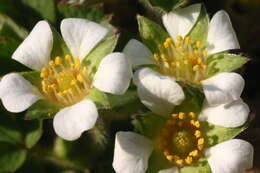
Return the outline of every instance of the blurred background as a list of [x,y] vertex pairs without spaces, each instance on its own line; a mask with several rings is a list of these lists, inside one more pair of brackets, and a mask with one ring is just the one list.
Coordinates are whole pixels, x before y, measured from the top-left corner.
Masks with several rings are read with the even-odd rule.
[[[175,5],[180,6],[200,2],[204,3],[210,16],[220,9],[226,10],[230,16],[234,28],[236,32],[242,49],[238,52],[251,60],[240,70],[246,81],[246,86],[242,98],[249,104],[251,111],[250,116],[252,120],[250,126],[242,133],[237,137],[249,141],[254,147],[255,152],[254,157],[254,168],[247,172],[254,173],[260,173],[260,0],[220,0],[216,1],[210,0],[187,0],[183,1],[179,0],[0,0],[0,74],[2,75],[11,71],[15,71],[20,68],[20,64],[10,63],[7,59],[11,57],[12,53],[39,20],[46,19],[58,30],[61,20],[66,17],[77,17],[86,18],[103,24],[111,28],[112,33],[120,33],[120,38],[116,50],[121,50],[123,45],[131,38],[138,37],[138,27],[136,19],[137,14],[144,15],[160,23],[160,9],[150,7],[158,6],[167,11]],[[23,122],[24,114],[19,117],[8,119],[9,114],[1,107],[0,130],[0,142],[1,140],[1,135],[5,135],[3,128],[11,128],[13,134],[19,131],[26,137],[32,132],[39,137],[34,143],[38,144],[31,149],[20,145],[12,144],[6,144],[2,145],[0,153],[0,165],[7,164],[0,172],[10,172],[27,173],[31,172],[48,173],[54,173],[59,172],[68,173],[85,172],[102,173],[113,172],[111,166],[111,162],[104,162],[104,156],[112,159],[113,148],[109,148],[104,151],[101,156],[95,153],[97,152],[89,142],[93,137],[86,135],[80,140],[76,142],[66,142],[56,137],[53,132],[51,120],[46,120],[42,128],[42,122],[35,121],[28,123]],[[8,167],[9,162],[6,161],[11,157],[15,158],[13,160],[18,165]],[[121,124],[121,129],[125,130],[132,127],[127,124],[123,124],[119,120],[117,125]],[[83,151],[80,147],[86,145],[91,146]],[[12,156],[4,155],[8,152],[13,152]],[[72,148],[78,148],[79,151],[72,151]],[[86,170],[85,165],[91,167]],[[94,131],[90,133],[98,133]]]

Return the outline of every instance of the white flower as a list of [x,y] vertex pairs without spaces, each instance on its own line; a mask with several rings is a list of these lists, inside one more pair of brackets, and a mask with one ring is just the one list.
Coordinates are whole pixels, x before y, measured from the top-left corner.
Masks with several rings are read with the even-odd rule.
[[104,92],[115,94],[123,94],[128,88],[132,74],[130,64],[127,58],[121,53],[112,53],[103,58],[93,78],[90,76],[90,72],[87,66],[81,62],[90,52],[107,34],[107,29],[96,23],[83,19],[68,18],[63,20],[61,24],[61,30],[62,36],[66,44],[70,51],[72,56],[68,55],[64,57],[52,57],[53,46],[57,47],[61,45],[54,45],[54,40],[53,33],[49,24],[45,21],[39,21],[28,36],[12,55],[12,58],[32,69],[40,72],[41,80],[41,87],[34,86],[19,73],[13,73],[5,75],[2,79],[0,85],[0,95],[3,104],[6,109],[11,112],[22,112],[28,108],[37,101],[41,99],[45,99],[54,104],[59,105],[62,109],[54,116],[53,124],[55,132],[61,137],[67,140],[74,140],[80,137],[83,132],[90,129],[94,126],[98,116],[97,109],[93,101],[85,98],[93,86]]
[[[154,147],[149,139],[136,133],[130,132],[118,132],[116,135],[115,149],[114,154],[113,168],[115,169],[116,173],[145,173],[148,167],[148,161],[150,156],[154,149]],[[246,170],[251,168],[253,164],[253,148],[251,144],[243,140],[237,139],[232,139],[227,141],[220,143],[212,147],[208,148],[204,152],[210,166],[212,173],[244,173]],[[160,170],[159,173],[180,173],[179,168],[176,166],[168,169]]]
[[[131,60],[134,67],[135,68],[142,65],[156,65],[158,70],[155,72],[147,67],[148,68],[138,70],[134,75],[138,82],[135,82],[138,88],[138,93],[141,99],[142,103],[154,112],[158,114],[164,115],[171,112],[174,106],[180,104],[185,97],[183,92],[174,80],[197,84],[206,79],[202,84],[207,95],[211,95],[210,92],[216,92],[216,90],[213,91],[205,87],[207,79],[207,57],[216,53],[232,49],[239,49],[239,44],[236,35],[232,27],[228,14],[222,10],[216,13],[210,21],[206,46],[202,46],[202,41],[198,40],[193,40],[188,35],[191,30],[196,23],[201,12],[201,4],[196,4],[185,8],[175,10],[166,14],[162,17],[163,23],[171,38],[167,38],[161,45],[158,45],[159,52],[153,52],[142,43],[134,39],[130,40],[123,51]],[[226,95],[226,98],[220,98],[226,100],[239,99],[231,93],[230,96]],[[233,73],[229,75],[225,73],[224,83],[229,80],[228,77],[233,77]],[[219,104],[217,99],[213,104]],[[236,84],[232,84],[233,88]]]

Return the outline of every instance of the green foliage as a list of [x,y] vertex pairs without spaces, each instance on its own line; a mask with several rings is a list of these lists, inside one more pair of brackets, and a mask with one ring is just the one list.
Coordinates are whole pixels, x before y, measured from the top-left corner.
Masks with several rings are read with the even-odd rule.
[[201,122],[202,124],[202,128],[203,134],[205,134],[207,146],[208,147],[212,146],[230,139],[232,139],[235,137],[245,129],[245,126],[238,127],[234,128],[228,128],[211,124],[212,123],[205,122]]
[[168,33],[159,25],[150,20],[149,19],[142,16],[139,16],[137,17],[139,29],[140,35],[143,40],[143,41],[152,51],[153,52],[158,52],[158,45],[162,45],[167,37],[169,37]]
[[198,161],[189,166],[186,166],[180,169],[180,173],[210,173],[212,172],[210,167],[206,159],[207,158],[200,158]]
[[[7,114],[1,107],[0,124],[0,172],[12,172],[18,169],[24,162],[27,154],[27,150],[35,145],[39,140],[42,134],[42,122],[38,120],[28,121],[23,120],[22,117],[17,117],[12,114]],[[21,116],[20,114],[16,116]]]
[[118,39],[118,35],[114,35],[114,36],[109,37],[97,45],[85,58],[84,60],[83,58],[82,64],[88,67],[88,68],[91,72],[92,77],[96,72],[101,61],[105,56],[111,53],[112,53],[116,46]]
[[231,54],[225,53],[220,53],[218,54],[213,55],[209,57],[208,58],[208,66],[207,73],[208,77],[210,77],[222,72],[229,72],[234,71],[243,66],[248,60],[249,59],[240,55]]
[[206,46],[207,39],[208,33],[209,19],[205,6],[202,5],[201,11],[198,19],[196,23],[192,29],[189,33],[188,36],[190,36],[193,41],[201,41],[203,46]]
[[54,0],[21,0],[21,1],[24,5],[29,7],[31,8],[37,13],[41,16],[42,19],[46,19],[54,23],[56,20],[55,8],[55,4]]

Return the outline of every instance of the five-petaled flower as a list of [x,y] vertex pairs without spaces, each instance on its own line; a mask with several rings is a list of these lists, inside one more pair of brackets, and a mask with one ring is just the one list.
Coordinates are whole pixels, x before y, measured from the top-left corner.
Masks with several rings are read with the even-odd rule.
[[[109,54],[104,57],[95,71],[88,67],[88,63],[83,63],[88,61],[88,54],[104,39],[108,32],[107,29],[96,23],[83,19],[70,18],[62,20],[60,28],[62,36],[66,44],[62,45],[57,44],[57,39],[62,40],[46,21],[41,21],[37,23],[31,32],[13,54],[12,58],[32,69],[39,72],[36,77],[39,82],[39,86],[34,85],[19,73],[11,73],[4,76],[1,81],[0,86],[0,95],[3,104],[6,109],[11,112],[20,112],[24,111],[39,100],[43,99],[60,107],[60,109],[54,117],[53,124],[55,132],[61,137],[67,140],[74,140],[80,137],[83,132],[93,127],[98,117],[97,108],[93,101],[87,98],[90,91],[94,87],[104,92],[121,95],[126,91],[129,85],[132,74],[130,64],[127,58],[121,53],[113,53]],[[56,55],[63,50],[65,45],[67,49],[66,54]]]
[[[230,98],[234,100],[233,92],[235,92],[231,87],[228,94],[224,90],[227,82],[233,78],[236,78],[241,81],[239,76],[233,73],[224,73],[216,77],[211,78],[207,73],[208,63],[207,58],[218,53],[233,49],[239,49],[239,44],[237,38],[230,21],[228,14],[222,10],[216,13],[210,21],[208,31],[204,40],[195,40],[190,33],[197,23],[198,19],[202,12],[201,4],[196,4],[188,7],[175,10],[166,14],[162,17],[164,25],[170,36],[165,41],[158,45],[158,52],[154,52],[143,44],[135,39],[130,40],[124,49],[124,53],[131,59],[133,65],[137,70],[134,75],[134,81],[138,89],[138,94],[143,104],[147,106],[151,110],[158,114],[165,115],[170,114],[175,105],[179,105],[185,98],[184,93],[176,80],[184,83],[193,84],[197,86],[201,86],[201,84],[206,95],[210,95],[212,96],[218,92],[222,93],[218,98],[214,97],[213,100],[209,99],[209,103],[211,106],[219,104],[222,100],[227,102]],[[215,81],[216,80],[222,80],[223,85],[219,84],[218,88],[213,88],[207,84]],[[235,83],[231,86],[238,85],[240,83]],[[203,33],[196,33],[200,34],[205,36],[205,32]],[[205,26],[200,26],[208,28],[204,22]],[[151,65],[148,67],[143,67],[147,65]],[[242,91],[240,87],[238,91]]]

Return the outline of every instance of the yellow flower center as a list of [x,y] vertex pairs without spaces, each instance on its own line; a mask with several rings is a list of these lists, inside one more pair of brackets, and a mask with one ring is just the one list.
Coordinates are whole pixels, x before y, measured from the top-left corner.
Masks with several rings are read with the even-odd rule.
[[42,68],[40,76],[42,79],[42,90],[47,99],[63,106],[67,106],[72,105],[81,100],[87,95],[89,90],[92,86],[92,82],[89,77],[89,73],[88,69],[84,66],[84,68],[80,63],[80,61],[78,57],[72,58],[67,54],[64,59],[57,57],[53,60],[49,61],[48,66]]
[[157,139],[159,149],[163,154],[168,161],[175,164],[180,167],[191,164],[192,163],[199,158],[204,147],[204,139],[201,132],[200,127],[200,122],[196,120],[196,116],[193,112],[187,113],[181,112],[177,114],[172,114],[170,119],[166,122],[165,126],[162,130],[160,135]]
[[202,45],[201,41],[192,41],[190,37],[183,38],[179,35],[174,42],[171,38],[167,38],[162,45],[158,45],[159,53],[154,54],[154,59],[156,60],[157,64],[160,68],[159,71],[163,74],[174,77],[178,80],[184,81],[185,82],[198,83],[202,80],[206,78],[207,62],[206,55],[207,57],[207,51]]

